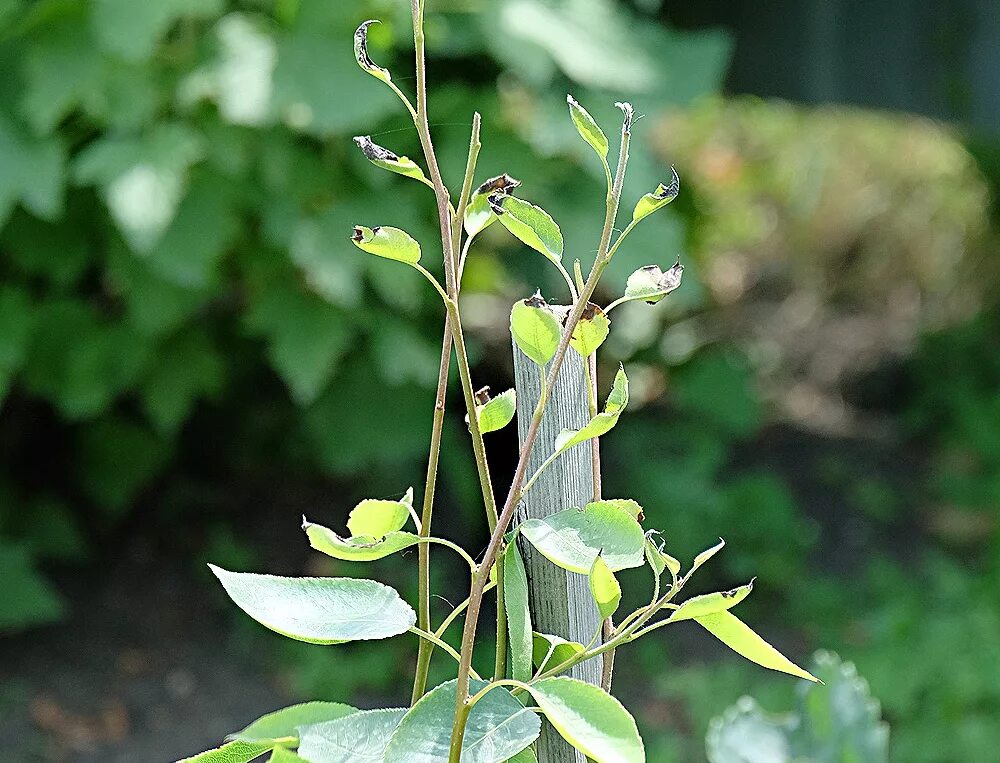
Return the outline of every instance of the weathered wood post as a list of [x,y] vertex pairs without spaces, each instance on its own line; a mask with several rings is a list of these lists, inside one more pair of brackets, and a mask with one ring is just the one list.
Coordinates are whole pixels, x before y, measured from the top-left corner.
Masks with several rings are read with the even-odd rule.
[[[535,630],[585,644],[589,642],[600,625],[600,618],[590,592],[587,576],[564,571],[548,561],[522,540],[519,547],[524,558],[529,590],[529,605]],[[570,507],[582,508],[593,499],[594,487],[590,445],[580,445],[569,450],[557,459],[540,477],[521,502],[516,519],[541,518]],[[526,474],[532,474],[551,453],[556,436],[564,428],[581,429],[589,420],[583,358],[571,349],[566,356],[556,383],[550,395]],[[538,366],[514,346],[514,364],[519,440],[522,444],[541,392],[542,375]],[[564,742],[546,723],[537,745],[539,763],[585,763],[586,758]],[[599,657],[573,667],[570,676],[596,685],[600,685],[602,662]]]

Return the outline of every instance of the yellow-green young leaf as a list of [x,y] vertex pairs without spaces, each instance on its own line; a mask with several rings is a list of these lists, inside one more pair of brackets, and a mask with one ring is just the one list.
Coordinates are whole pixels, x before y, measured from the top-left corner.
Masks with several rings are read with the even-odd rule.
[[685,580],[689,580],[697,570],[708,561],[725,546],[725,542],[721,537],[719,543],[708,549],[698,554],[693,561],[692,567],[686,575]]
[[177,762],[178,763],[248,763],[260,757],[274,748],[274,744],[271,740],[264,742],[249,742],[235,741]]
[[[461,763],[502,763],[533,743],[540,733],[540,721],[533,711],[525,707],[503,687],[497,687],[485,694],[473,707],[468,717],[461,753]],[[441,763],[449,759],[449,751],[455,714],[456,692],[456,680],[451,680],[432,689],[412,707],[393,733],[385,752],[384,763]],[[487,686],[485,681],[471,680],[470,692],[475,694]]]
[[357,62],[362,69],[377,78],[387,83],[391,81],[391,76],[388,70],[381,67],[374,63],[368,54],[367,43],[368,27],[373,24],[380,23],[378,20],[367,20],[360,25],[357,29],[354,36],[354,49]]
[[532,639],[532,660],[535,667],[548,670],[562,664],[585,650],[584,645],[577,642],[568,641],[558,636],[534,632]]
[[538,365],[543,366],[551,360],[555,353],[559,343],[561,334],[561,325],[551,309],[539,293],[531,298],[516,302],[511,311],[510,325],[512,337],[520,350]]
[[504,226],[515,236],[525,244],[539,252],[554,262],[560,262],[563,251],[563,237],[558,226],[547,212],[536,206],[515,197],[495,193],[488,197],[490,207]]
[[307,760],[325,763],[383,763],[386,746],[391,735],[406,713],[407,709],[379,709],[356,712],[335,720],[316,724],[303,728],[298,753]]
[[622,595],[621,587],[611,570],[599,554],[595,559],[589,574],[589,586],[602,620],[612,616],[620,606]]
[[351,239],[354,244],[361,250],[374,255],[402,262],[413,265],[420,261],[421,254],[419,243],[403,230],[388,226],[380,226],[373,228],[369,228],[362,226],[355,226]]
[[[388,534],[398,531],[406,524],[412,504],[405,500],[399,500],[365,499],[358,503],[350,513],[346,524],[353,538],[364,538],[379,541]],[[413,495],[410,491],[406,495]]]
[[607,138],[600,127],[590,114],[571,95],[567,94],[567,101],[572,120],[579,134],[595,150],[602,160],[606,160],[609,148],[609,143]]
[[503,428],[513,420],[516,412],[516,393],[514,389],[510,389],[484,403],[475,407],[481,433],[493,432]]
[[311,523],[304,519],[303,527],[312,548],[333,558],[345,561],[358,562],[368,562],[377,560],[418,544],[421,538],[411,532],[389,532],[379,541],[371,537],[344,538],[325,526]]
[[607,399],[604,411],[598,414],[580,430],[563,429],[557,437],[554,446],[557,453],[562,452],[576,445],[605,434],[615,426],[622,411],[628,404],[628,381],[624,370],[621,366],[614,380],[612,389]]
[[662,542],[659,543],[653,542],[652,531],[646,535],[645,548],[646,559],[658,578],[666,568],[669,572],[675,582],[682,566],[679,561],[664,551]]
[[659,266],[653,265],[642,267],[631,274],[627,280],[623,300],[628,301],[641,300],[649,304],[654,304],[660,301],[668,294],[680,286],[684,267],[678,261],[664,273]]
[[680,181],[675,169],[671,167],[672,177],[668,184],[659,184],[655,191],[643,195],[637,203],[633,213],[633,221],[636,222],[670,203],[678,196],[680,188]]
[[269,629],[296,640],[320,644],[336,644],[350,641],[388,638],[405,632],[417,622],[415,612],[392,588],[372,580],[345,578],[294,578],[248,573],[236,573],[209,565],[233,601],[250,616]]
[[643,744],[634,720],[620,702],[597,686],[567,677],[556,677],[541,680],[529,687],[528,691],[549,722],[568,743],[597,763],[645,763],[646,758]]
[[570,339],[570,345],[583,357],[588,357],[596,351],[608,336],[610,328],[610,321],[601,308],[593,303],[589,303],[577,324]]
[[354,141],[368,160],[378,167],[404,176],[413,178],[430,186],[430,182],[426,177],[419,166],[412,160],[405,156],[399,156],[390,150],[373,142],[370,136],[355,136]]
[[520,525],[520,532],[542,555],[561,568],[581,574],[588,574],[599,553],[612,571],[643,566],[645,537],[640,525],[629,513],[610,503],[592,501],[583,510],[572,508],[557,512],[543,518],[527,520]]
[[711,593],[693,597],[685,601],[667,618],[671,622],[693,619],[731,609],[745,599],[752,592],[754,580],[752,580],[747,584],[728,591]]
[[617,499],[602,498],[602,502],[608,504],[612,505],[630,514],[636,521],[640,521],[644,519],[643,508],[638,502],[632,499]]
[[252,723],[242,730],[228,736],[226,741],[260,742],[292,737],[297,739],[299,735],[299,728],[308,725],[337,719],[359,711],[355,708],[342,703],[317,701],[293,705],[265,715]]
[[504,558],[503,570],[504,584],[504,603],[508,627],[510,653],[511,677],[516,680],[525,681],[530,680],[532,673],[532,626],[528,600],[528,587],[525,568],[515,540],[515,536],[511,536]]
[[763,667],[819,683],[817,678],[788,660],[737,617],[728,611],[722,611],[696,618],[696,622],[734,651],[749,660]]
[[508,195],[512,190],[520,185],[519,181],[506,174],[490,178],[480,185],[472,194],[466,208],[464,220],[464,226],[469,238],[473,237],[498,219],[489,202],[489,197],[495,194]]

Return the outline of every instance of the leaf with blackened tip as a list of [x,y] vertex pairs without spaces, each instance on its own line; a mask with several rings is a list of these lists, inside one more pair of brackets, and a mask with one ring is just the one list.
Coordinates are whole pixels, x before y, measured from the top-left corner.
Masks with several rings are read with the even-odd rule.
[[675,169],[671,166],[672,176],[670,181],[667,185],[659,184],[655,190],[642,196],[637,203],[633,212],[633,222],[637,222],[652,213],[672,202],[679,195],[680,187],[680,179]]
[[608,139],[600,127],[587,110],[580,105],[571,95],[567,94],[567,101],[572,121],[581,137],[595,150],[602,160],[606,160],[609,148]]
[[582,356],[586,358],[593,354],[601,345],[609,335],[610,327],[610,321],[601,308],[593,303],[588,303],[571,336],[570,345]]
[[655,304],[680,286],[684,268],[678,261],[665,272],[657,265],[645,266],[633,272],[627,280],[624,295],[621,301],[635,301],[640,300],[650,304]]
[[473,192],[467,205],[463,223],[467,234],[472,238],[495,221],[497,218],[489,202],[489,197],[494,194],[506,195],[520,185],[520,181],[505,173],[486,180]]
[[352,236],[353,243],[361,250],[377,256],[402,262],[413,265],[419,262],[421,254],[419,243],[403,230],[388,226],[369,228],[362,226],[355,226]]
[[494,398],[490,399],[476,407],[476,411],[481,433],[484,434],[496,431],[508,425],[514,418],[516,411],[516,393],[514,389],[509,389]]
[[748,584],[726,591],[710,593],[693,597],[681,603],[679,607],[670,615],[667,621],[674,622],[693,619],[731,609],[744,600],[752,591],[754,583],[753,578]]
[[549,214],[539,207],[521,199],[496,192],[487,197],[491,209],[505,227],[522,242],[557,264],[562,256],[564,243],[562,234],[558,226]]
[[623,112],[624,117],[622,131],[625,136],[630,134],[634,119],[634,110],[632,104],[625,102],[616,102],[615,106]]
[[368,27],[373,24],[382,23],[377,20],[367,20],[360,25],[357,29],[354,36],[354,47],[357,63],[364,70],[373,76],[387,83],[391,81],[391,76],[388,70],[378,66],[369,56],[367,47]]
[[373,142],[369,136],[356,136],[354,141],[368,160],[380,168],[408,177],[415,179],[426,184],[431,185],[419,166],[412,160],[405,156],[400,156],[388,149]]

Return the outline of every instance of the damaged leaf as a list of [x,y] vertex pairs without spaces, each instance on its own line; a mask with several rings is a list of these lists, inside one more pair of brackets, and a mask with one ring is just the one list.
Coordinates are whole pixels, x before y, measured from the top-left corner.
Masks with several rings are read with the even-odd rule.
[[481,433],[484,434],[496,431],[508,425],[514,418],[516,411],[516,393],[514,389],[510,389],[491,399],[487,398],[483,403],[477,404],[476,411]]
[[354,141],[368,160],[378,167],[408,177],[415,179],[433,188],[433,184],[428,180],[418,165],[412,160],[405,156],[399,156],[390,150],[373,142],[370,136],[355,136]]
[[388,226],[381,226],[370,228],[355,225],[351,240],[358,248],[368,253],[385,258],[402,262],[413,265],[419,262],[421,255],[419,243],[403,230]]
[[641,197],[635,206],[632,219],[636,222],[672,202],[679,195],[680,185],[680,179],[675,169],[671,166],[672,176],[670,181],[667,185],[659,184],[655,191],[646,194]]
[[509,195],[512,190],[520,185],[519,181],[505,173],[491,178],[482,183],[472,194],[466,208],[464,219],[464,226],[468,236],[473,237],[494,222],[497,218],[489,203],[489,197],[496,194]]
[[570,345],[582,356],[586,358],[593,354],[608,337],[610,329],[610,321],[603,310],[594,303],[588,303],[577,324],[570,340]]
[[649,304],[655,304],[680,286],[684,268],[678,261],[665,272],[657,265],[644,266],[631,274],[627,280],[624,296],[620,301],[634,301],[641,300]]
[[391,76],[388,70],[378,66],[370,57],[368,53],[367,44],[368,27],[373,24],[378,23],[382,23],[377,20],[367,20],[360,25],[357,29],[354,36],[354,49],[357,62],[362,69],[377,78],[387,83],[391,81]]

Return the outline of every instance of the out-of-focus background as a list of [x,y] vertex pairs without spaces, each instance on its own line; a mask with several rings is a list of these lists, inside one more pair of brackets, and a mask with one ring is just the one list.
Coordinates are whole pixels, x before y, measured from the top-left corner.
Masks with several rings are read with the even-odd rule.
[[[351,32],[372,16],[371,55],[410,90],[408,3],[394,0],[0,0],[0,735],[4,761],[168,761],[203,749],[262,713],[307,697],[372,705],[408,697],[413,639],[325,648],[288,642],[245,619],[225,598],[203,563],[289,574],[372,574],[310,554],[298,527],[301,514],[339,528],[357,499],[396,495],[422,480],[442,315],[437,297],[406,269],[358,256],[347,240],[352,223],[400,225],[434,250],[434,210],[427,188],[369,166],[350,139],[363,133],[401,154],[420,155],[414,133],[393,96],[354,64]],[[613,298],[636,266],[684,260],[685,285],[659,305],[617,309],[601,372],[626,362],[637,402],[604,441],[606,494],[635,497],[683,561],[724,535],[729,546],[696,583],[706,590],[760,576],[742,615],[797,662],[824,646],[856,662],[891,725],[893,759],[910,763],[993,760],[1000,745],[1000,329],[996,184],[1000,176],[1000,14],[991,0],[909,0],[665,3],[660,0],[428,0],[432,122],[447,178],[458,182],[474,108],[485,118],[479,179],[506,171],[562,225],[569,259],[593,255],[603,210],[602,172],[566,116],[568,90],[614,135],[623,98],[639,111],[626,206],[678,168],[682,197],[639,227],[608,270],[604,298]],[[620,654],[617,691],[637,716],[652,761],[701,761],[708,721],[747,692],[771,709],[790,707],[794,681],[748,664],[683,624]],[[542,260],[493,229],[472,249],[464,303],[477,382],[502,390],[512,383],[506,317],[511,301],[536,289],[562,294]],[[485,538],[466,434],[457,413],[446,427],[438,527],[478,552]],[[378,562],[376,572],[414,598],[413,555]],[[512,430],[489,439],[497,483],[508,480],[515,446]],[[435,591],[457,598],[465,579],[441,554]]]

